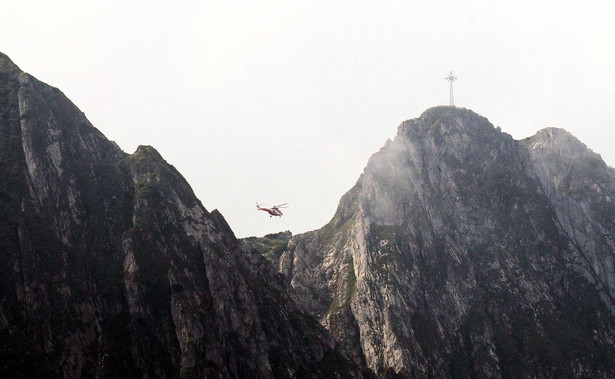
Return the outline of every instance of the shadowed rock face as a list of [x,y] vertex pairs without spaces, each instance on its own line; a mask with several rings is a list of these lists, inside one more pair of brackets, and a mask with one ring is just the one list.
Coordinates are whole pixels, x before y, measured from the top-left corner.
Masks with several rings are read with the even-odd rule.
[[243,377],[304,377],[359,376],[356,366],[337,351],[332,337],[315,319],[298,308],[285,280],[257,251],[242,249],[220,213],[205,210],[181,175],[151,147],[141,146],[132,156],[121,151],[117,145],[107,140],[61,92],[20,71],[5,55],[0,57],[0,377]]
[[360,180],[342,199],[333,220],[320,230],[295,236],[287,232],[238,242],[219,211],[207,212],[180,174],[151,147],[142,146],[131,156],[106,139],[61,92],[20,71],[6,56],[0,54],[0,377],[350,377],[371,376],[371,369],[382,377],[615,377],[615,171],[566,131],[550,128],[517,142],[471,110],[440,106],[400,125],[398,135],[371,158]]
[[411,377],[615,377],[615,281],[615,173],[598,156],[565,131],[549,128],[526,140],[517,141],[492,126],[488,120],[466,109],[436,106],[420,117],[400,124],[397,136],[372,157],[356,185],[342,198],[335,216],[323,229],[291,237],[282,254],[266,254],[287,277],[303,304],[320,320],[357,364],[367,366],[383,377],[396,374]]

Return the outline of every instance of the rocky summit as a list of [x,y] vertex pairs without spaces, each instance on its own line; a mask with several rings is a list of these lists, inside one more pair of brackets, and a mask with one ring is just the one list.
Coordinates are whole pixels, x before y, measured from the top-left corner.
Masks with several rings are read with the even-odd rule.
[[562,129],[546,129],[525,140],[515,140],[470,110],[439,106],[399,126],[397,136],[372,157],[355,186],[343,196],[333,219],[320,230],[292,236],[282,234],[243,242],[259,249],[284,274],[305,307],[331,332],[349,358],[383,377],[456,378],[556,378],[566,377],[615,378],[615,171],[574,137]]
[[399,126],[397,137],[372,156],[355,186],[343,196],[331,221],[319,230],[297,235],[284,232],[238,240],[218,210],[207,212],[179,172],[148,145],[129,155],[103,136],[61,92],[25,73],[0,53],[0,377],[7,378],[560,378],[615,378],[615,171],[573,136],[561,129],[546,129],[525,140],[515,140],[472,111],[454,107],[435,107]]
[[216,378],[361,377],[358,366],[341,353],[330,333],[298,305],[285,279],[256,250],[244,250],[218,211],[207,212],[181,175],[151,147],[141,145],[134,154],[126,154],[104,137],[60,91],[21,71],[8,57],[0,54],[0,377],[7,378],[179,378]]

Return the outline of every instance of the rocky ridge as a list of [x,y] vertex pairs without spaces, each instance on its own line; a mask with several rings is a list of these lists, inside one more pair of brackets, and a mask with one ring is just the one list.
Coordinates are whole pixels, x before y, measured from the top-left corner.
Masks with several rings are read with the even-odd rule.
[[264,253],[288,279],[306,308],[321,321],[356,363],[367,366],[382,377],[581,377],[615,377],[615,287],[612,280],[615,274],[615,171],[570,134],[560,129],[546,129],[529,138],[518,142],[470,110],[452,107],[436,107],[400,125],[397,136],[372,157],[355,186],[343,196],[333,219],[321,229],[287,238],[285,252]]
[[357,366],[340,353],[332,336],[298,305],[285,279],[256,251],[243,249],[219,211],[207,212],[178,171],[166,162],[152,147],[140,146],[134,154],[126,154],[102,135],[60,91],[23,72],[4,55],[0,54],[0,305],[0,377],[149,377],[245,377],[361,377]]
[[152,148],[144,145],[130,155],[105,138],[61,92],[23,72],[0,53],[0,375],[4,377],[372,377],[374,372],[381,377],[577,377],[606,378],[615,376],[615,236],[615,171],[566,131],[550,128],[518,142],[470,110],[440,106],[400,125],[397,136],[372,157],[356,185],[344,195],[332,220],[320,230],[294,236],[286,232],[238,241],[218,211],[207,212],[180,174]]

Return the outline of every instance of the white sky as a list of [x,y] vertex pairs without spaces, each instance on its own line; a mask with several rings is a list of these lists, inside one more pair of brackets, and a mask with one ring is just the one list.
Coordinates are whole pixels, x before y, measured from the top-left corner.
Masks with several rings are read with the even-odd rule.
[[[459,78],[455,85],[455,105],[474,110],[517,139],[532,135],[547,126],[564,127],[615,167],[615,22],[611,21],[614,8],[608,1],[285,1],[19,1],[4,1],[0,10],[0,47],[21,69],[62,90],[107,137],[131,154],[140,143],[153,146],[184,175],[208,210],[219,209],[239,237],[288,230],[297,233],[319,228],[331,219],[341,196],[355,183],[370,157],[394,134],[401,121],[417,117],[427,108],[448,103],[448,83],[443,79],[451,69]],[[280,219],[255,211],[255,202],[270,204],[288,202],[291,206]]]

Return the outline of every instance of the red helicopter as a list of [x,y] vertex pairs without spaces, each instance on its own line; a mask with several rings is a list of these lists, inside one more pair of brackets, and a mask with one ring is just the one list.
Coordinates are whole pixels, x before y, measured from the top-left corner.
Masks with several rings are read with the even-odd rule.
[[283,214],[280,208],[288,208],[286,203],[281,204],[270,207],[272,208],[261,207],[258,203],[256,204],[257,210],[265,211],[269,213],[270,217],[276,216],[280,218]]

